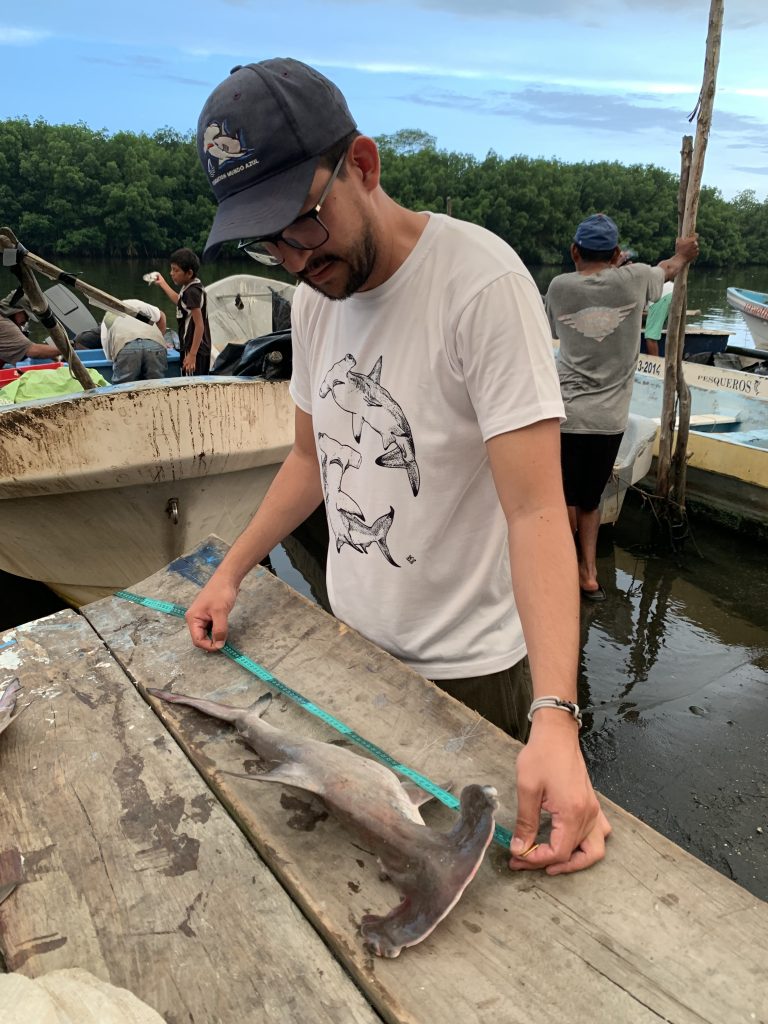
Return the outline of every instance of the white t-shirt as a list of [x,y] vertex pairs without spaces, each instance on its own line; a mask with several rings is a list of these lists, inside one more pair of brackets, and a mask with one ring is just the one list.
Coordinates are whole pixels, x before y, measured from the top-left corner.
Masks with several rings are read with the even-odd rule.
[[548,418],[562,419],[563,410],[548,326],[539,292],[517,254],[494,234],[476,226],[433,213],[416,246],[393,276],[380,287],[334,302],[302,285],[296,291],[292,310],[293,366],[291,393],[299,408],[312,415],[329,523],[328,592],[335,616],[430,679],[447,679],[488,674],[508,668],[525,655],[525,645],[511,587],[506,523],[494,485],[484,442],[491,437]]
[[125,314],[117,314],[108,310],[101,324],[101,334],[102,346],[108,359],[114,360],[122,349],[128,342],[139,339],[152,340],[164,346],[164,336],[156,325],[162,316],[160,308],[137,299],[125,299],[123,304],[135,311],[150,317],[153,324],[145,323]]

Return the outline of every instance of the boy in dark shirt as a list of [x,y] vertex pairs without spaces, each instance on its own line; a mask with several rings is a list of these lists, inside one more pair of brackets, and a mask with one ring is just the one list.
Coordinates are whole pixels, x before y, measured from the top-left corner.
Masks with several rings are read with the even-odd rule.
[[177,308],[178,331],[183,375],[208,374],[211,360],[211,342],[207,314],[207,303],[205,290],[197,274],[200,264],[197,256],[190,248],[180,248],[170,255],[170,277],[179,290],[175,292],[158,271],[153,283],[161,287]]

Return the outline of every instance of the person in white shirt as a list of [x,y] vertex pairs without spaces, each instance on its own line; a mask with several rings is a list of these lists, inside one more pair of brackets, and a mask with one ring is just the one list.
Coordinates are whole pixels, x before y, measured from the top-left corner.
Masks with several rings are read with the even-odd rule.
[[[515,251],[483,228],[439,215],[412,212],[396,204],[381,188],[377,144],[358,132],[341,92],[324,76],[294,59],[275,59],[239,67],[209,96],[198,123],[198,152],[219,204],[206,252],[235,237],[258,262],[281,266],[300,279],[292,310],[295,443],[259,509],[186,614],[193,643],[205,650],[221,649],[242,578],[323,501],[329,522],[328,591],[335,616],[513,734],[529,739],[517,762],[518,814],[509,867],[563,873],[587,867],[603,857],[610,828],[594,794],[579,745],[576,689],[579,631],[577,568],[560,477],[559,426],[563,411],[548,326],[538,291]],[[553,814],[550,840],[535,847],[542,806]],[[214,131],[232,144],[214,149],[206,143]]]
[[123,314],[107,311],[101,323],[101,340],[105,354],[113,363],[112,381],[114,385],[134,381],[167,378],[168,359],[164,336],[166,325],[166,316],[157,306],[135,299],[125,299],[123,304],[152,321],[148,322]]

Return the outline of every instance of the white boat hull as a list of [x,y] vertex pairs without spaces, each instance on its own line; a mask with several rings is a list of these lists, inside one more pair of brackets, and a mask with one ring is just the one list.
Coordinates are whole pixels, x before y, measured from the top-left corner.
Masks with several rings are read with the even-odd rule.
[[638,483],[650,472],[659,425],[647,417],[631,414],[614,465],[611,478],[605,488],[601,498],[601,514],[600,525],[612,525],[618,520],[626,493],[630,486]]
[[27,403],[0,411],[0,568],[11,573],[41,581],[74,605],[84,604],[141,580],[195,546],[211,532],[231,542],[249,521],[293,443],[294,415],[287,382],[199,377],[176,381],[144,382],[58,399]]
[[739,288],[729,287],[726,293],[726,298],[729,305],[740,312],[751,334],[756,346],[763,349],[768,348],[768,294]]

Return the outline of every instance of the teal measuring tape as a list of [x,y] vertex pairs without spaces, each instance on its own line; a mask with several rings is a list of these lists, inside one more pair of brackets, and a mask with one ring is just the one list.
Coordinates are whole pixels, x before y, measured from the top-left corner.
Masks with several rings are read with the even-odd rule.
[[[226,656],[271,687],[275,689],[364,749],[392,770],[408,778],[449,808],[458,809],[460,805],[459,799],[416,771],[397,761],[383,750],[357,733],[345,724],[276,678],[263,667],[227,642],[221,650]],[[141,606],[183,619],[187,609],[174,603],[148,598],[124,590],[116,592],[115,596]],[[508,829],[496,824],[494,831],[494,840],[509,851],[512,835]]]

